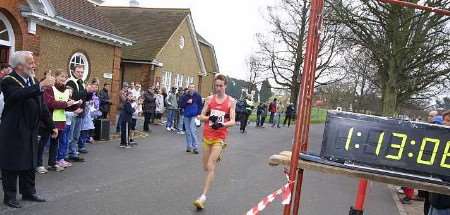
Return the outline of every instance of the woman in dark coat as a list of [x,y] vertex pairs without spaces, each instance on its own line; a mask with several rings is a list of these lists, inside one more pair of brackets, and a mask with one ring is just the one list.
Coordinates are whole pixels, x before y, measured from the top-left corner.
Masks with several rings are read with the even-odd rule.
[[156,104],[156,98],[155,96],[152,88],[149,88],[143,95],[143,103],[144,123],[144,131],[149,131],[149,126],[148,128],[149,123],[152,123],[153,124],[155,116]]

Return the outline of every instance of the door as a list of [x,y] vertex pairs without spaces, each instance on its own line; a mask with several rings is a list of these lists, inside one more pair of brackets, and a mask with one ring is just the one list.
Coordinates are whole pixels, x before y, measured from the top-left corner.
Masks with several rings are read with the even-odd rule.
[[10,51],[10,47],[6,46],[1,46],[0,44],[0,65],[7,65],[9,62]]

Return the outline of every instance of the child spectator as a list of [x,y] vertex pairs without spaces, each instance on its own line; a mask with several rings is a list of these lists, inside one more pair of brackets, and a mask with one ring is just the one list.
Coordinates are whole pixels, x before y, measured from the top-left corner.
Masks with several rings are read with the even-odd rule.
[[132,107],[131,103],[133,99],[133,95],[131,93],[127,93],[127,98],[120,113],[120,120],[121,138],[120,147],[123,148],[131,148],[130,144],[129,143],[129,135],[130,127],[129,127],[132,122],[132,118],[133,114],[136,111]]

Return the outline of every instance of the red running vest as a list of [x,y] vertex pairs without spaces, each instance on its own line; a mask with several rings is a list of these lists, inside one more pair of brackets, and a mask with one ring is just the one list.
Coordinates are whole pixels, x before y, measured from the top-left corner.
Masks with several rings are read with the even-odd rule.
[[[231,103],[231,101],[230,96],[227,96],[224,101],[224,102],[219,104],[216,99],[216,96],[214,95],[208,105],[208,109],[210,112],[210,116],[217,116],[218,118],[218,122],[223,123],[227,122],[231,119],[225,117],[230,115]],[[209,121],[205,123],[204,124],[204,138],[210,140],[224,140],[227,136],[228,132],[227,128],[223,127],[217,130],[215,130],[211,127],[213,122]]]

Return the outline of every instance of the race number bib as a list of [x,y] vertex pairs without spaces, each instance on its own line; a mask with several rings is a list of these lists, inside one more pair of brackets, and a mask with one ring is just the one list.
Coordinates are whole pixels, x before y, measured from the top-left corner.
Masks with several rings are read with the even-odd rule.
[[[216,110],[212,109],[211,112],[210,116],[217,116],[218,118],[217,122],[222,124],[225,123],[225,117],[226,113],[222,111],[218,110]],[[210,127],[213,123],[210,120],[209,125],[210,123]]]

